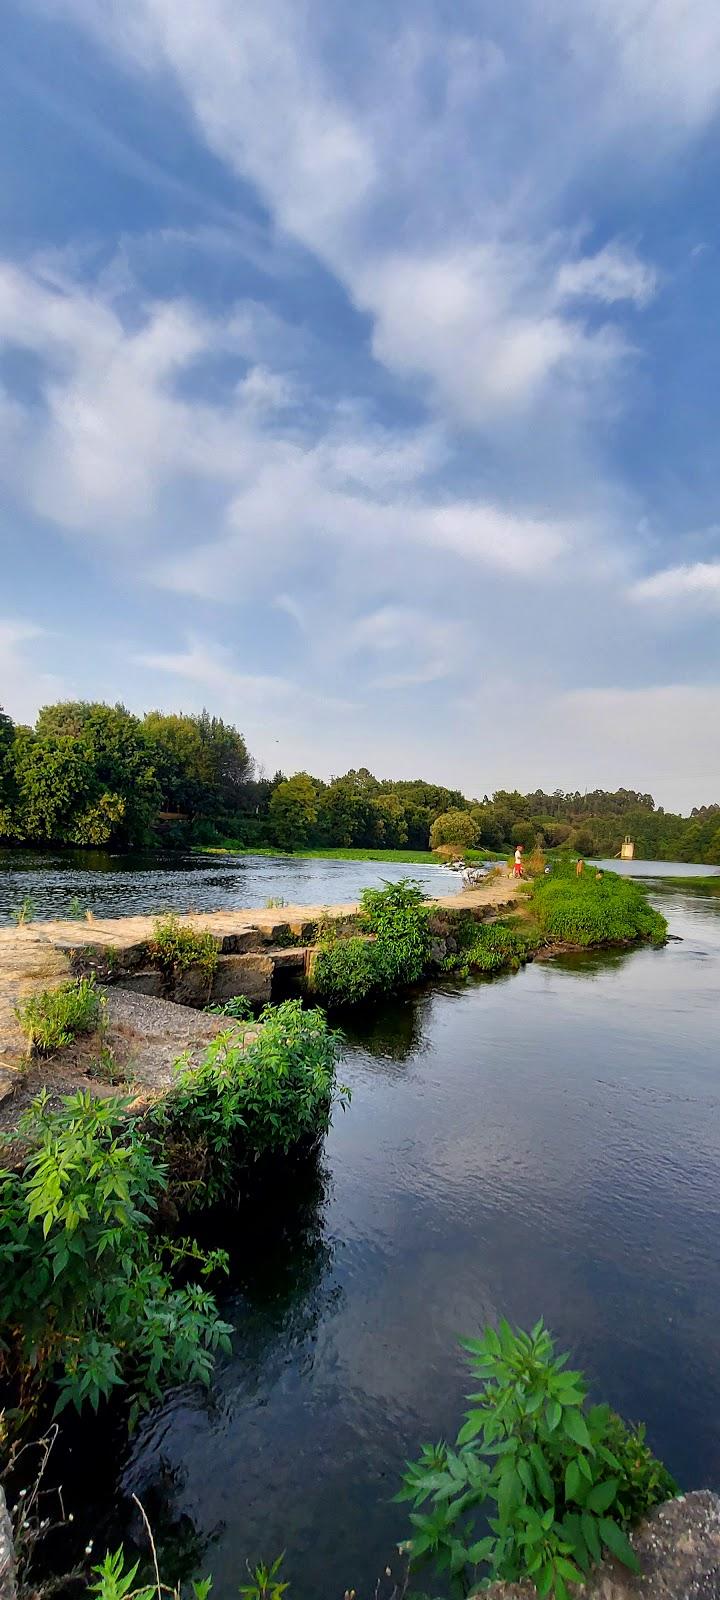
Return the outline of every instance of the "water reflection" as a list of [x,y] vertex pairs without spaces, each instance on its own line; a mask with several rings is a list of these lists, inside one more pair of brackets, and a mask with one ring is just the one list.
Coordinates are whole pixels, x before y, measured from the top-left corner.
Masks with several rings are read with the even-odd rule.
[[[266,1171],[241,1209],[206,1219],[207,1236],[230,1252],[232,1283],[223,1297],[222,1314],[235,1327],[234,1355],[221,1364],[213,1390],[178,1389],[163,1408],[143,1421],[120,1480],[120,1515],[115,1532],[143,1552],[143,1533],[128,1497],[138,1495],[150,1515],[159,1548],[168,1559],[173,1576],[186,1577],[204,1561],[215,1568],[210,1547],[234,1525],[233,1507],[227,1503],[227,1481],[233,1484],[234,1503],[253,1504],[259,1476],[280,1477],[275,1417],[267,1438],[267,1392],[295,1391],[310,1379],[321,1325],[327,1326],[342,1304],[343,1288],[334,1271],[334,1247],[326,1232],[329,1175],[318,1156]],[[268,1553],[261,1532],[250,1515],[247,1522],[247,1555]]]

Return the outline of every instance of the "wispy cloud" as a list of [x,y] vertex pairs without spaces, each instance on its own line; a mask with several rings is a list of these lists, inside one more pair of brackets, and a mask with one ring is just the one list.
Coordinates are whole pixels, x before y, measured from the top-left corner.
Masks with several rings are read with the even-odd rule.
[[630,597],[639,602],[698,603],[720,608],[720,561],[695,563],[666,568],[636,582],[630,589]]

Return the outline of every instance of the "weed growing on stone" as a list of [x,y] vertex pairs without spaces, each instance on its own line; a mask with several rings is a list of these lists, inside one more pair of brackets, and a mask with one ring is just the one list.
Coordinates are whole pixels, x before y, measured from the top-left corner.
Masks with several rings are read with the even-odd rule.
[[100,1025],[104,1003],[96,989],[94,977],[71,980],[54,989],[40,991],[16,1008],[16,1016],[27,1039],[30,1053],[45,1054],[72,1043],[78,1035],[92,1031]]

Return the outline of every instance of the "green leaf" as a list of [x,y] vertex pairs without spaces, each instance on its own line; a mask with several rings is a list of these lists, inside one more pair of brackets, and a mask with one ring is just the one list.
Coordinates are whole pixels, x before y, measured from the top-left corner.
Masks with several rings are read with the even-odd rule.
[[568,1501],[579,1501],[584,1494],[584,1486],[577,1460],[573,1458],[568,1463],[565,1473],[565,1496]]
[[640,1563],[624,1531],[618,1524],[607,1518],[601,1518],[599,1524],[599,1532],[602,1543],[630,1570],[637,1574],[640,1574]]
[[602,1553],[597,1520],[584,1510],[581,1515],[581,1524],[583,1535],[591,1557],[598,1564],[602,1558]]
[[549,1431],[552,1432],[558,1427],[562,1417],[562,1407],[558,1400],[551,1400],[548,1404],[546,1411],[546,1418]]
[[597,1484],[588,1492],[585,1503],[587,1510],[599,1514],[605,1512],[612,1504],[616,1497],[618,1486],[618,1478],[611,1478]]
[[470,1411],[467,1415],[467,1419],[460,1430],[457,1439],[458,1446],[465,1444],[476,1437],[482,1431],[487,1415],[484,1411],[476,1409]]
[[586,1423],[580,1411],[574,1408],[563,1410],[562,1424],[565,1435],[582,1447],[592,1449],[592,1444]]
[[470,1546],[467,1551],[468,1562],[473,1565],[477,1565],[489,1560],[495,1547],[495,1540],[490,1537],[486,1537]]

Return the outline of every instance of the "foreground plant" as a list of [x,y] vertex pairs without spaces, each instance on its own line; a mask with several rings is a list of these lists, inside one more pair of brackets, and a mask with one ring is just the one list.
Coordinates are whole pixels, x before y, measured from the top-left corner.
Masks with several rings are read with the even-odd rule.
[[222,1034],[210,1044],[199,1066],[190,1068],[181,1060],[177,1088],[157,1109],[151,1121],[167,1149],[173,1177],[173,1194],[186,1209],[211,1205],[236,1188],[238,1172],[268,1154],[286,1153],[306,1139],[316,1140],[328,1129],[333,1103],[347,1104],[349,1092],[335,1082],[340,1040],[320,1010],[305,1009],[297,999],[261,1011],[259,1032],[248,1042],[237,1028]]
[[481,1389],[469,1396],[471,1404],[453,1450],[444,1442],[424,1448],[418,1461],[408,1467],[398,1500],[412,1502],[413,1535],[406,1545],[413,1565],[432,1560],[439,1571],[449,1573],[455,1591],[465,1595],[495,1579],[510,1581],[532,1580],[539,1595],[568,1600],[568,1584],[580,1582],[608,1551],[635,1572],[639,1568],[627,1531],[653,1507],[677,1493],[675,1481],[645,1446],[643,1430],[630,1428],[605,1405],[587,1407],[587,1386],[581,1372],[566,1370],[566,1356],[555,1356],[552,1339],[540,1321],[530,1334],[514,1331],[503,1321],[498,1331],[488,1327],[482,1339],[462,1341]]
[[94,977],[72,980],[53,989],[40,991],[16,1008],[16,1016],[27,1039],[30,1052],[45,1054],[74,1042],[78,1035],[92,1031],[100,1025],[104,1003],[96,990]]
[[[164,1249],[154,1230],[158,1203],[167,1182],[166,1171],[121,1100],[100,1101],[83,1091],[65,1100],[57,1111],[43,1093],[19,1124],[18,1134],[28,1147],[22,1170],[0,1173],[0,1302],[3,1308],[3,1342],[0,1348],[0,1374],[25,1408],[31,1407],[47,1383],[56,1386],[58,1413],[67,1405],[98,1407],[116,1388],[128,1387],[132,1417],[158,1398],[169,1383],[187,1380],[209,1381],[215,1351],[228,1346],[230,1328],[218,1318],[214,1297],[196,1282],[177,1286],[172,1277],[172,1249]],[[210,1262],[202,1258],[200,1267],[224,1265],[217,1253]]]

